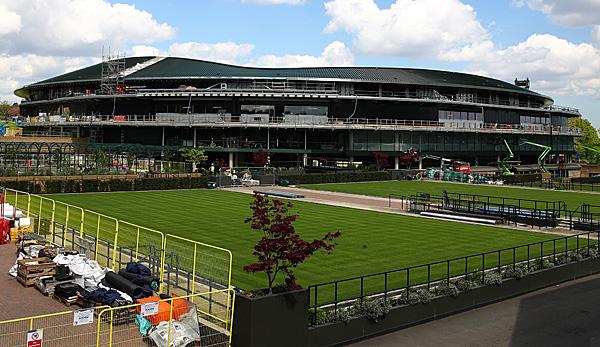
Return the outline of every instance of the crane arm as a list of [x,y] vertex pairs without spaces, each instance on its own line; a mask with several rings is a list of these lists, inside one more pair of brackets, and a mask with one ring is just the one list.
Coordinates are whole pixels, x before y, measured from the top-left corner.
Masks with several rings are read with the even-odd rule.
[[506,176],[510,176],[515,174],[512,172],[508,166],[507,161],[514,158],[514,155],[509,145],[505,139],[504,138],[504,143],[508,151],[508,153],[501,162],[501,166],[503,170],[503,175]]
[[538,164],[542,172],[548,172],[547,168],[546,168],[544,163],[546,158],[549,154],[551,152],[552,148],[549,146],[544,145],[528,141],[524,141],[521,145],[526,144],[538,147],[544,149],[538,158]]

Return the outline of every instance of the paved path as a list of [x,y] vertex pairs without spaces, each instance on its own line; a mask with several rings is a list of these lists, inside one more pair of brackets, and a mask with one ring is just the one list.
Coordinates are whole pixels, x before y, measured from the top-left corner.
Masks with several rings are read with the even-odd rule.
[[[390,209],[390,200],[386,198],[354,194],[290,187],[238,187],[226,188],[225,190],[242,193],[251,194],[256,190],[270,190],[304,195],[304,198],[296,199],[290,199],[294,201],[302,201],[321,204],[359,209],[373,211],[404,215],[412,217],[442,220],[452,223],[464,223],[478,225],[483,225],[480,223],[461,221],[453,221],[447,219],[423,216],[406,211],[403,207],[403,201],[399,199],[392,199]],[[562,236],[571,236],[580,232],[559,229],[538,229],[527,226],[501,225],[496,225],[495,227],[533,232],[538,232]]]
[[68,311],[72,309],[49,297],[42,295],[34,286],[25,288],[13,277],[8,274],[8,270],[13,266],[16,259],[16,248],[14,244],[0,245],[0,321],[59,312]]
[[392,199],[392,205],[393,209],[389,208],[389,198],[375,197],[344,193],[287,187],[235,187],[226,189],[230,191],[252,194],[254,190],[271,190],[290,193],[300,194],[304,195],[304,198],[296,200],[317,203],[368,210],[399,213],[407,213],[401,210],[402,200]]
[[350,345],[354,347],[385,347],[408,346],[431,347],[449,346],[600,346],[600,274],[598,274],[537,291],[525,295],[402,330]]

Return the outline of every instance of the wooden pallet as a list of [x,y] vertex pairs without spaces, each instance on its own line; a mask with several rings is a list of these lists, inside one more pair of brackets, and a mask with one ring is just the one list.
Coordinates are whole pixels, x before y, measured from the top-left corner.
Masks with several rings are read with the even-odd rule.
[[54,276],[56,273],[56,269],[57,265],[51,260],[47,258],[32,258],[28,259],[23,259],[18,261],[17,274],[17,280],[26,287],[34,285],[36,281],[39,277],[48,276]]
[[61,303],[62,303],[67,306],[72,306],[70,305],[78,304],[78,299],[76,298],[72,300],[68,300],[64,298],[62,298],[56,295],[53,295],[53,298]]

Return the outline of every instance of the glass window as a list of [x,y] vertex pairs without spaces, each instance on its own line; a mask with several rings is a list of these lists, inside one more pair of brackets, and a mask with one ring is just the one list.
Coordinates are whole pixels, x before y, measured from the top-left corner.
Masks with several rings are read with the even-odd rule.
[[328,116],[328,106],[309,106],[299,105],[297,106],[284,106],[284,114],[295,115],[307,115],[324,116]]
[[274,106],[266,105],[242,105],[241,108],[241,114],[246,115],[250,114],[269,115],[274,115],[275,113],[275,108]]

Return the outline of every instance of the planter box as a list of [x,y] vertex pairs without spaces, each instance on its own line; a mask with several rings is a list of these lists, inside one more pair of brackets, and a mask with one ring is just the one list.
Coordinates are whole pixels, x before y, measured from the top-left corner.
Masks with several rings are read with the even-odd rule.
[[570,280],[600,272],[600,259],[593,259],[564,265],[529,274],[521,279],[511,279],[498,286],[484,286],[476,288],[469,292],[462,293],[457,297],[440,297],[433,299],[431,303],[396,307],[392,308],[383,320],[375,323],[364,317],[355,318],[346,323],[341,322],[328,324],[308,329],[308,346],[327,346],[343,344],[383,334],[428,321],[438,319],[453,314],[513,297]]
[[308,345],[308,294],[306,289],[296,291],[259,297],[251,298],[238,294],[235,303],[235,313],[233,329],[233,346],[240,347],[278,347],[282,346],[291,347],[303,347]]

